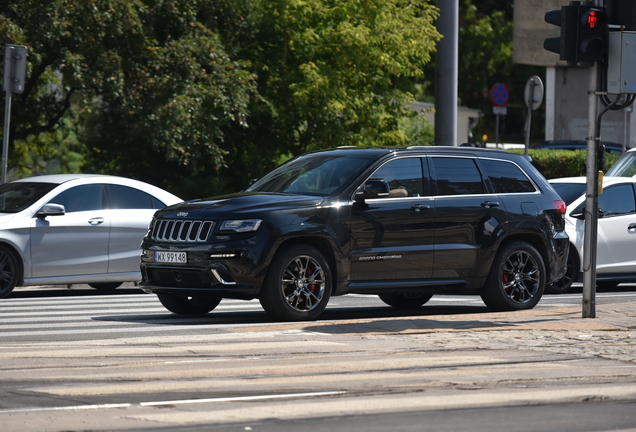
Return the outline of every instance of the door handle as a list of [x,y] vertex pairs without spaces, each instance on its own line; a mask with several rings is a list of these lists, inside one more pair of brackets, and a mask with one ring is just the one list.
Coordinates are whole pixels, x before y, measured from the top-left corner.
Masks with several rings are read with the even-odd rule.
[[486,201],[482,203],[481,206],[485,208],[498,207],[499,205],[499,203],[497,202]]
[[426,205],[419,204],[415,204],[411,209],[417,211],[415,212],[420,212],[421,210],[425,210],[430,209],[430,206]]
[[628,231],[631,231],[636,230],[636,223],[633,223],[628,225]]
[[90,225],[94,225],[95,226],[104,223],[104,218],[100,217],[96,217],[96,218],[89,219],[88,222]]

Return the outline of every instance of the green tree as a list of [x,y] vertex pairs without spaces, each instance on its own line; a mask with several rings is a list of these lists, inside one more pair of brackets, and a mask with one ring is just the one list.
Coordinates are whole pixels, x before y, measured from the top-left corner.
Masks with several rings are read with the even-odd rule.
[[[305,151],[344,145],[389,145],[404,144],[408,138],[399,125],[400,119],[414,115],[409,105],[413,98],[413,82],[422,76],[440,37],[434,25],[438,10],[425,0],[305,0],[264,0],[247,2],[252,11],[245,11],[246,20],[254,38],[242,41],[239,55],[252,63],[252,69],[257,75],[260,100],[251,105],[250,128],[228,135],[228,171],[237,169],[249,178],[256,177],[286,155],[294,155]],[[243,187],[246,179],[238,177],[234,187]]]
[[433,25],[438,13],[428,0],[94,0],[75,2],[66,0],[12,0],[0,6],[0,29],[4,42],[26,44],[30,52],[27,88],[13,106],[11,164],[26,173],[54,158],[60,161],[59,171],[83,170],[135,177],[165,187],[185,198],[236,190],[286,157],[310,150],[341,145],[393,145],[407,142],[401,119],[414,115],[409,108],[416,80],[421,77],[440,36]]
[[65,137],[77,132],[86,148],[84,166],[68,164],[65,169],[80,169],[137,177],[185,193],[178,188],[180,176],[194,175],[210,166],[220,166],[224,153],[218,145],[223,141],[223,127],[232,122],[246,127],[247,105],[256,96],[254,78],[244,64],[230,58],[213,27],[203,24],[214,19],[211,3],[201,0],[181,0],[149,1],[135,0],[51,1],[23,0],[6,2],[0,8],[0,29],[4,42],[25,44],[29,51],[29,71],[24,93],[13,100],[11,139],[16,142],[10,158],[12,166],[24,166],[35,159],[58,156],[63,162],[66,156],[55,151],[64,148]]

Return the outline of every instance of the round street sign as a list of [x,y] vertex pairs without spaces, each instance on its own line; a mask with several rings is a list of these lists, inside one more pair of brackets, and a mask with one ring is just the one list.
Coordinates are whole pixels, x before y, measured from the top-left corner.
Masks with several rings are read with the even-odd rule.
[[491,100],[494,105],[499,106],[504,106],[508,103],[510,94],[507,86],[501,83],[497,83],[491,88],[490,93]]
[[543,99],[544,93],[544,86],[541,79],[538,76],[534,75],[527,81],[524,92],[524,98],[526,106],[532,110],[536,110],[541,104]]

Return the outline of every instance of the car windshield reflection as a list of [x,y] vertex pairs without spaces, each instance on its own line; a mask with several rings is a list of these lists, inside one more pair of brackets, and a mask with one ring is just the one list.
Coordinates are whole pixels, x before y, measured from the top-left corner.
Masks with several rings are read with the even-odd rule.
[[618,161],[615,165],[613,165],[606,175],[608,176],[621,177],[633,177],[636,173],[636,152],[631,151],[624,154]]
[[0,213],[17,213],[27,208],[41,198],[58,185],[54,183],[16,182],[18,183],[8,183],[0,186]]
[[322,156],[310,155],[294,159],[282,165],[247,188],[245,192],[271,192],[326,196],[341,192],[372,160],[371,158],[355,156]]

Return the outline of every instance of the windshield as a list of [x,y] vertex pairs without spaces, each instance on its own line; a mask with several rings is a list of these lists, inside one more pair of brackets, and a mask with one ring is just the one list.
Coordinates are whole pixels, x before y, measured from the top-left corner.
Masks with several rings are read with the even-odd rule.
[[247,188],[246,192],[272,192],[326,196],[339,193],[365,168],[373,161],[374,157],[327,155],[319,155],[313,154],[296,158],[280,166]]
[[15,182],[17,183],[8,183],[0,186],[0,213],[17,213],[25,209],[34,203],[58,185],[53,183]]
[[586,183],[551,183],[552,186],[560,196],[566,203],[566,205],[570,205],[571,203],[585,193],[586,187]]
[[607,172],[606,176],[627,177],[633,177],[636,173],[636,152],[628,152],[623,155],[611,169]]

